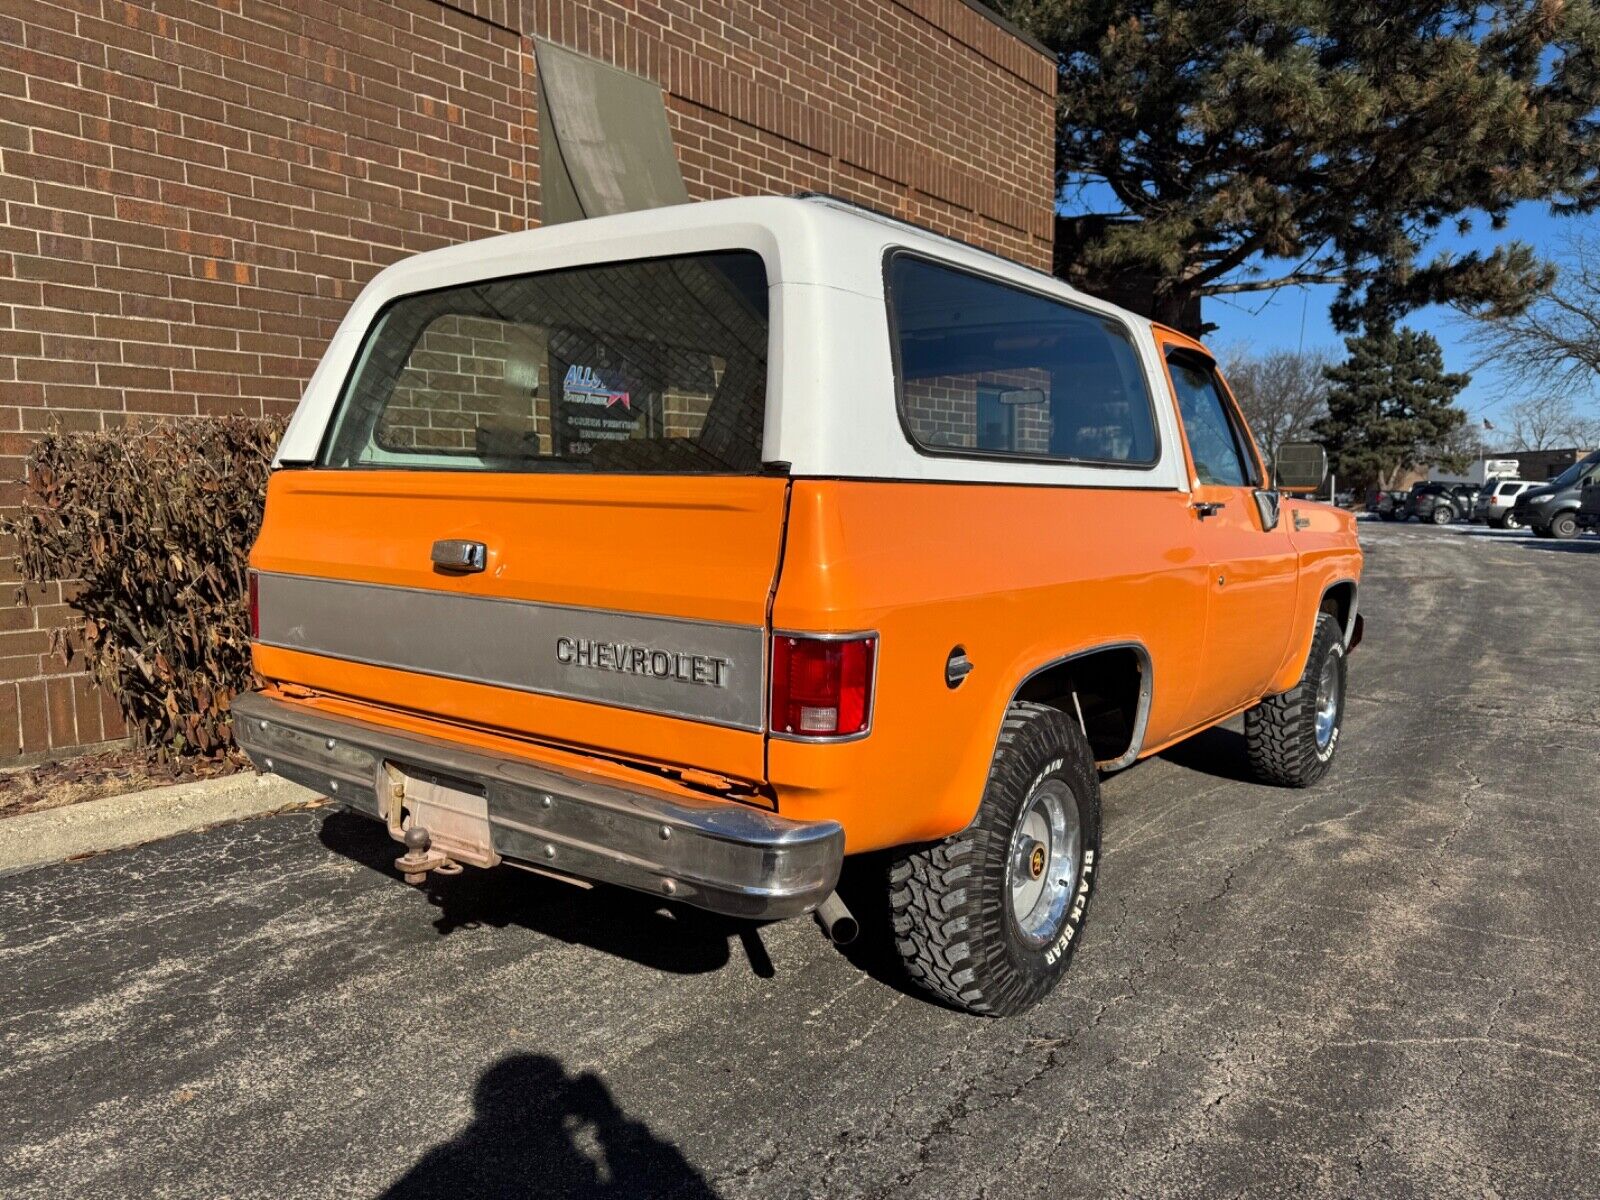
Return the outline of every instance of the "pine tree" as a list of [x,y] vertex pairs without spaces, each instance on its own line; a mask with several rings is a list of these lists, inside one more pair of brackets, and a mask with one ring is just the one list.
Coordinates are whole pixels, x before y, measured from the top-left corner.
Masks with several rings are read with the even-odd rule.
[[1314,424],[1312,433],[1326,445],[1335,476],[1352,484],[1392,486],[1402,472],[1426,463],[1460,471],[1464,466],[1457,436],[1467,416],[1453,401],[1471,379],[1467,374],[1445,372],[1439,343],[1430,333],[1384,327],[1346,338],[1347,360],[1324,371],[1331,386],[1327,398],[1328,415]]
[[1600,204],[1600,15],[1593,0],[1183,0],[990,0],[1058,53],[1059,70],[1057,184],[1066,218],[1058,231],[1058,271],[1084,289],[1138,301],[1150,314],[1171,324],[1193,321],[1198,298],[1317,282],[1339,285],[1332,316],[1341,331],[1387,324],[1420,305],[1442,302],[1481,312],[1517,312],[1552,275],[1528,245],[1508,241],[1490,253],[1425,255],[1436,229],[1483,220],[1498,229],[1514,205],[1539,200],[1562,212],[1588,212]]

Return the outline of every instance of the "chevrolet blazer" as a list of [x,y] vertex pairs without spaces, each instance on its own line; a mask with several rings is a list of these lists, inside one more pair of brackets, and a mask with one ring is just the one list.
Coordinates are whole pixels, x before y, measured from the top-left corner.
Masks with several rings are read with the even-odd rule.
[[235,736],[254,761],[382,821],[405,848],[396,865],[408,880],[505,863],[762,920],[814,912],[841,938],[854,922],[834,891],[846,854],[886,861],[880,894],[910,975],[938,998],[976,1013],[1013,1014],[1044,997],[1069,965],[1101,870],[1100,777],[1242,713],[1250,760],[1267,780],[1304,787],[1325,774],[1339,744],[1362,558],[1348,514],[1285,493],[1320,482],[1321,451],[1297,446],[1269,473],[1212,358],[1199,343],[1001,258],[825,197],[702,202],[512,234],[411,257],[381,272],[355,301],[306,390],[278,451],[249,577],[254,663],[266,686],[234,701]]

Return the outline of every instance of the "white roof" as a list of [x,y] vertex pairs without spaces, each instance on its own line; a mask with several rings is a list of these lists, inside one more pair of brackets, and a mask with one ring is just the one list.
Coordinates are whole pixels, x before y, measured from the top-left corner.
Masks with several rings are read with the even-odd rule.
[[982,461],[918,454],[898,424],[884,294],[884,256],[891,248],[906,248],[1115,317],[1131,330],[1152,381],[1162,378],[1148,320],[1085,294],[1042,272],[904,223],[825,197],[757,197],[708,201],[583,220],[477,240],[401,259],[373,277],[353,304],[310,381],[277,453],[275,464],[312,462],[368,325],[388,302],[403,295],[511,275],[603,262],[732,249],[760,252],[767,270],[773,325],[783,331],[771,350],[764,459],[790,462],[795,475],[984,480],[1116,486],[1183,487],[1177,431],[1170,403],[1155,403],[1164,458],[1151,472],[1060,464]]

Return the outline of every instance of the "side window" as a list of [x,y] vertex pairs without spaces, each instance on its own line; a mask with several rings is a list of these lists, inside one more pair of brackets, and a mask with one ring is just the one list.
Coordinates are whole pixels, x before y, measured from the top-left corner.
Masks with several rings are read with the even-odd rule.
[[1245,450],[1245,443],[1223,397],[1214,369],[1200,357],[1180,352],[1169,356],[1169,365],[1180,413],[1200,482],[1213,485],[1244,486],[1259,482],[1252,457]]
[[1158,455],[1153,409],[1145,375],[1127,330],[1116,320],[1000,281],[898,252],[890,258],[887,272],[890,309],[896,351],[898,396],[903,424],[914,445],[932,453],[1141,466],[1153,465]]

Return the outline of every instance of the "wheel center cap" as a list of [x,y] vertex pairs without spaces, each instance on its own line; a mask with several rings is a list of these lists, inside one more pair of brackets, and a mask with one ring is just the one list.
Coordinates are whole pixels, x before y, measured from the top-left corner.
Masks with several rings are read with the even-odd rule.
[[1035,842],[1028,856],[1028,867],[1031,879],[1037,880],[1043,875],[1048,858],[1043,843]]

